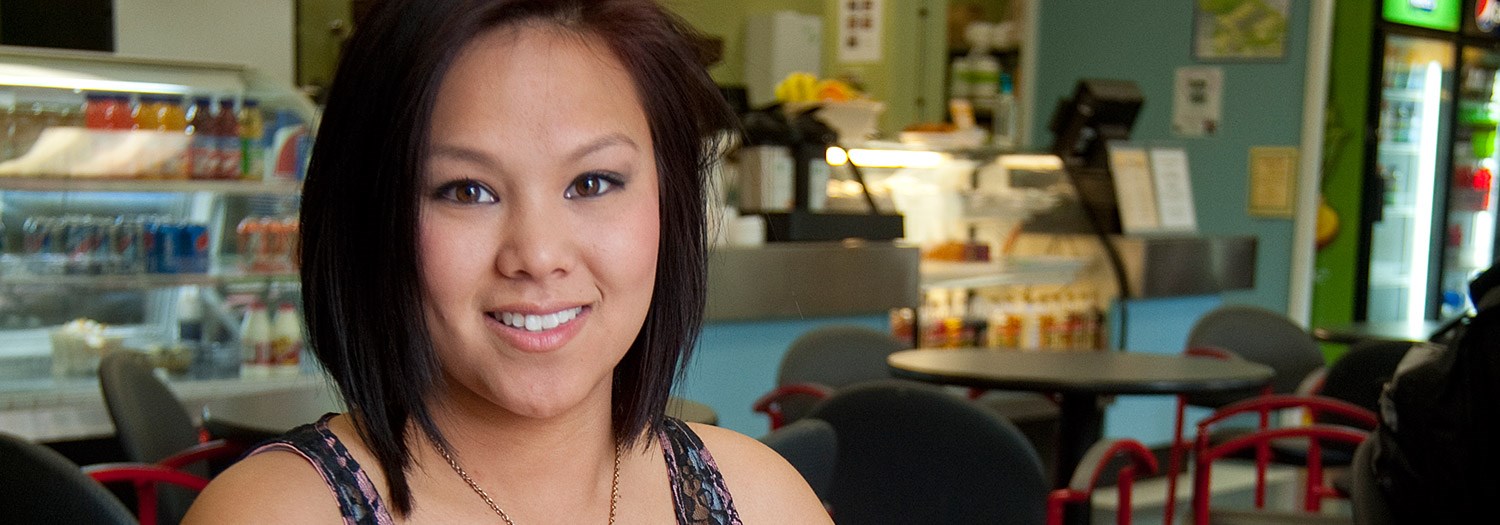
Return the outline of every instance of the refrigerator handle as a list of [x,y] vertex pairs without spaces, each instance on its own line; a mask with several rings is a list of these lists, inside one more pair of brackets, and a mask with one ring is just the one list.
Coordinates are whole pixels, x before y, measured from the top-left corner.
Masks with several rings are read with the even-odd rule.
[[1377,165],[1372,173],[1366,174],[1369,179],[1368,187],[1375,191],[1366,192],[1363,206],[1364,210],[1369,210],[1368,215],[1372,224],[1383,221],[1383,217],[1385,197],[1390,190],[1388,186],[1390,182],[1383,172],[1385,167]]

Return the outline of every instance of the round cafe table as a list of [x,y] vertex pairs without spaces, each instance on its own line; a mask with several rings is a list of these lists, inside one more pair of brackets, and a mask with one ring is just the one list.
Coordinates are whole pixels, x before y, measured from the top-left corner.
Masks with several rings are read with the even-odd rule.
[[[216,399],[204,405],[202,415],[204,428],[215,437],[252,443],[272,438],[300,425],[316,421],[328,412],[344,412],[345,408],[340,400],[325,388],[312,389],[286,390],[257,395]],[[684,421],[716,425],[718,420],[717,414],[710,406],[673,396],[668,399],[667,413]]]
[[1175,394],[1254,389],[1269,383],[1275,373],[1270,367],[1248,361],[1195,358],[1171,355],[1105,351],[1060,351],[1030,352],[987,349],[917,349],[894,352],[887,359],[894,376],[933,383],[990,389],[1031,391],[1055,394],[1060,397],[1058,467],[1054,487],[1065,487],[1083,455],[1102,435],[1103,408],[1099,405],[1101,396],[1136,394]]
[[1417,343],[1427,341],[1438,331],[1451,324],[1454,320],[1419,320],[1387,322],[1358,322],[1341,325],[1315,327],[1311,333],[1317,340],[1335,343],[1352,344],[1365,340],[1374,340]]

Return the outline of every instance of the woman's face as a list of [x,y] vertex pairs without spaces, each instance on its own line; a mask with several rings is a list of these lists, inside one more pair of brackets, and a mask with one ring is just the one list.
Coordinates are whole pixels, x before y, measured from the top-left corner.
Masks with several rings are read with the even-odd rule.
[[445,402],[492,403],[513,414],[534,419],[559,415],[587,399],[608,400],[613,370],[640,331],[649,306],[655,278],[659,230],[658,181],[649,126],[628,73],[599,40],[550,27],[521,26],[490,31],[466,46],[442,81],[432,117],[428,158],[424,173],[419,243],[428,327],[448,381]]

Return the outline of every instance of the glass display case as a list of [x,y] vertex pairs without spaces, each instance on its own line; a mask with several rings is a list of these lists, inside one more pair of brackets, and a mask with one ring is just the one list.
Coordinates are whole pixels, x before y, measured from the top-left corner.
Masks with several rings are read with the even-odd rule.
[[[904,217],[904,240],[921,250],[921,307],[892,312],[893,333],[922,347],[986,347],[1033,350],[1039,349],[1076,350],[1103,349],[1102,312],[1114,293],[1094,237],[1082,233],[1044,233],[1027,227],[1033,217],[1054,211],[1074,194],[1059,158],[1051,155],[1022,154],[1003,149],[942,147],[929,144],[871,142],[829,158],[834,167],[828,186],[827,212],[862,213],[872,204],[882,212],[897,211]],[[856,178],[850,164],[860,167]]]
[[[239,329],[246,311],[254,304],[300,308],[293,251],[302,175],[316,122],[316,107],[301,93],[242,66],[123,58],[107,54],[0,48],[0,249],[0,393],[62,391],[92,387],[98,356],[121,348],[145,351],[176,380],[237,380],[242,360]],[[0,411],[16,408],[0,402]]]

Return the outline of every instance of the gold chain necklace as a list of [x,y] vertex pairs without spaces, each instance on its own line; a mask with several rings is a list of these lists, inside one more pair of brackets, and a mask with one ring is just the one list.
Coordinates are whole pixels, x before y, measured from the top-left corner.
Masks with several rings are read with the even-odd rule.
[[[458,475],[507,525],[515,525],[512,520],[493,500],[466,472],[443,446],[429,436],[429,441]],[[621,458],[621,452],[618,444],[615,448],[608,522],[611,525],[615,523],[616,512],[619,495],[619,481]]]

